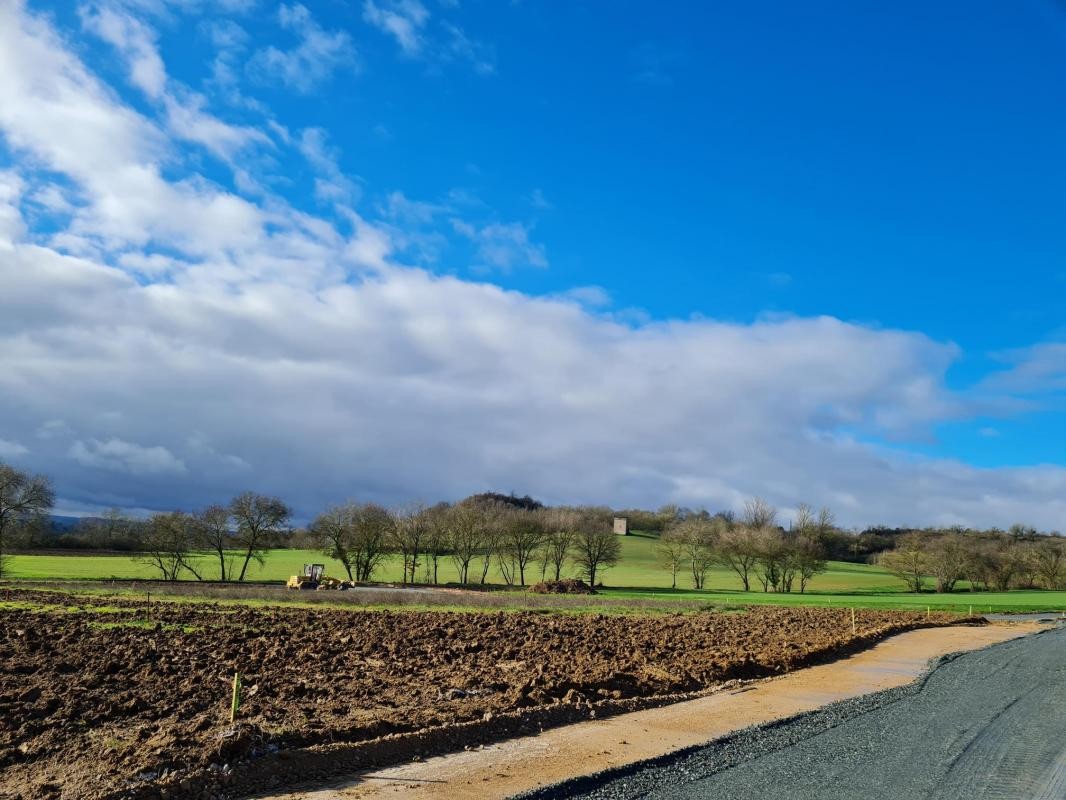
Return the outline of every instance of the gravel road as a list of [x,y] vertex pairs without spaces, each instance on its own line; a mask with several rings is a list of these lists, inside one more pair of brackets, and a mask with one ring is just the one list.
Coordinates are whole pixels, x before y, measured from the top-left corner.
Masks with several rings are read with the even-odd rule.
[[1066,800],[1066,628],[1061,627],[944,660],[922,680],[910,685],[840,703],[769,726],[744,730],[723,740],[649,762],[547,788],[521,796],[527,800],[555,798],[732,800],[773,797],[791,800],[862,800],[866,798],[936,798],[940,800]]

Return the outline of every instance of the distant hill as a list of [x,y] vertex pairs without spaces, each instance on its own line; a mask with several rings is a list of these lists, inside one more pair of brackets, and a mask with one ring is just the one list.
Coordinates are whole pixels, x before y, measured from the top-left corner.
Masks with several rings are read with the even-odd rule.
[[470,496],[461,502],[463,503],[480,504],[502,504],[526,510],[536,510],[544,507],[543,504],[527,495],[520,498],[513,493],[507,494],[492,492],[487,492]]

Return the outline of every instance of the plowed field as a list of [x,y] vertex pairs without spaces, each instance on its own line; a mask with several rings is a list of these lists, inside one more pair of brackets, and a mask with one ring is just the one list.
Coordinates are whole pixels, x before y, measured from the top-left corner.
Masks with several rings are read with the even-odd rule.
[[[956,616],[859,610],[854,635],[850,610],[756,607],[744,611],[644,617],[516,613],[373,612],[154,603],[148,620],[143,606],[130,602],[0,589],[0,798],[230,797],[291,781],[454,749],[581,718],[647,706],[737,680],[773,675],[822,660],[910,628],[960,622]],[[240,672],[246,689],[236,726],[228,719],[233,672]]]

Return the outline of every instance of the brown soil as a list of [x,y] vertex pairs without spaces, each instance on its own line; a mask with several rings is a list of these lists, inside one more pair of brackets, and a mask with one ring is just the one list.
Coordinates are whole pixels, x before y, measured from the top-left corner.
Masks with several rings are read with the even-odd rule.
[[[129,626],[145,617],[144,607],[130,602],[0,589],[0,601],[80,605],[79,611],[0,610],[0,798],[172,798],[221,797],[457,749],[595,716],[646,707],[735,680],[780,674],[869,644],[899,631],[960,621],[949,615],[859,610],[853,636],[850,610],[755,607],[745,612],[643,617],[509,613],[375,612],[153,604],[150,629]],[[241,673],[247,691],[236,727],[229,724],[229,693],[234,670]]]
[[417,761],[301,788],[258,796],[258,800],[501,800],[551,784],[663,756],[685,748],[702,745],[746,727],[780,720],[843,700],[911,683],[927,671],[930,661],[944,655],[985,647],[1040,630],[1036,623],[1005,623],[985,626],[960,626],[904,632],[850,657],[682,701],[669,706],[581,722],[471,750]]

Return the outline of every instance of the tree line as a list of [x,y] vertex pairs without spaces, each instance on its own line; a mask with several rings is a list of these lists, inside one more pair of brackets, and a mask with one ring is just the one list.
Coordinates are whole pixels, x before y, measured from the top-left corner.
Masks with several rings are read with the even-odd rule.
[[960,528],[911,531],[899,536],[894,548],[880,554],[876,561],[885,569],[905,582],[910,592],[921,592],[930,577],[937,592],[953,592],[961,582],[966,582],[970,591],[976,591],[1044,588],[1054,590],[1066,588],[1066,541],[1061,536],[1040,534],[1031,527],[1016,524],[1007,531],[995,530],[980,531]]
[[[657,555],[676,589],[680,575],[696,589],[703,589],[714,566],[734,572],[745,592],[756,586],[766,592],[805,592],[812,578],[825,570],[828,560],[851,559],[876,562],[905,582],[911,591],[920,591],[930,577],[938,591],[948,592],[964,581],[971,590],[1023,588],[1066,589],[1066,541],[1017,524],[1008,530],[870,528],[860,533],[839,530],[831,511],[801,504],[786,528],[778,523],[778,511],[759,497],[749,500],[740,514],[695,510],[668,505],[656,511],[633,509],[617,512],[605,507],[546,507],[531,498],[488,492],[458,502],[391,510],[373,503],[347,503],[327,509],[303,529],[292,529],[292,510],[279,498],[246,491],[224,505],[213,505],[195,512],[173,511],[134,520],[117,509],[84,521],[68,534],[82,545],[104,550],[127,550],[167,581],[187,577],[199,580],[246,581],[253,563],[263,564],[268,551],[281,547],[315,548],[341,564],[349,581],[372,581],[387,558],[399,557],[403,583],[439,583],[441,563],[451,563],[462,584],[486,584],[494,570],[507,584],[524,586],[533,579],[556,580],[575,574],[596,586],[621,557],[621,538],[611,529],[614,516],[626,516],[632,529],[659,533]],[[8,569],[7,552],[49,544],[47,515],[56,501],[50,480],[0,463],[0,578]]]
[[791,525],[786,530],[777,524],[778,511],[759,497],[747,501],[739,518],[729,513],[679,512],[664,527],[658,547],[660,561],[672,574],[672,588],[676,588],[679,573],[686,572],[694,589],[703,589],[710,570],[717,565],[737,574],[744,591],[750,591],[754,582],[765,592],[805,592],[810,580],[827,568],[825,540],[836,531],[832,512],[827,507],[816,513],[807,505],[801,504]]

